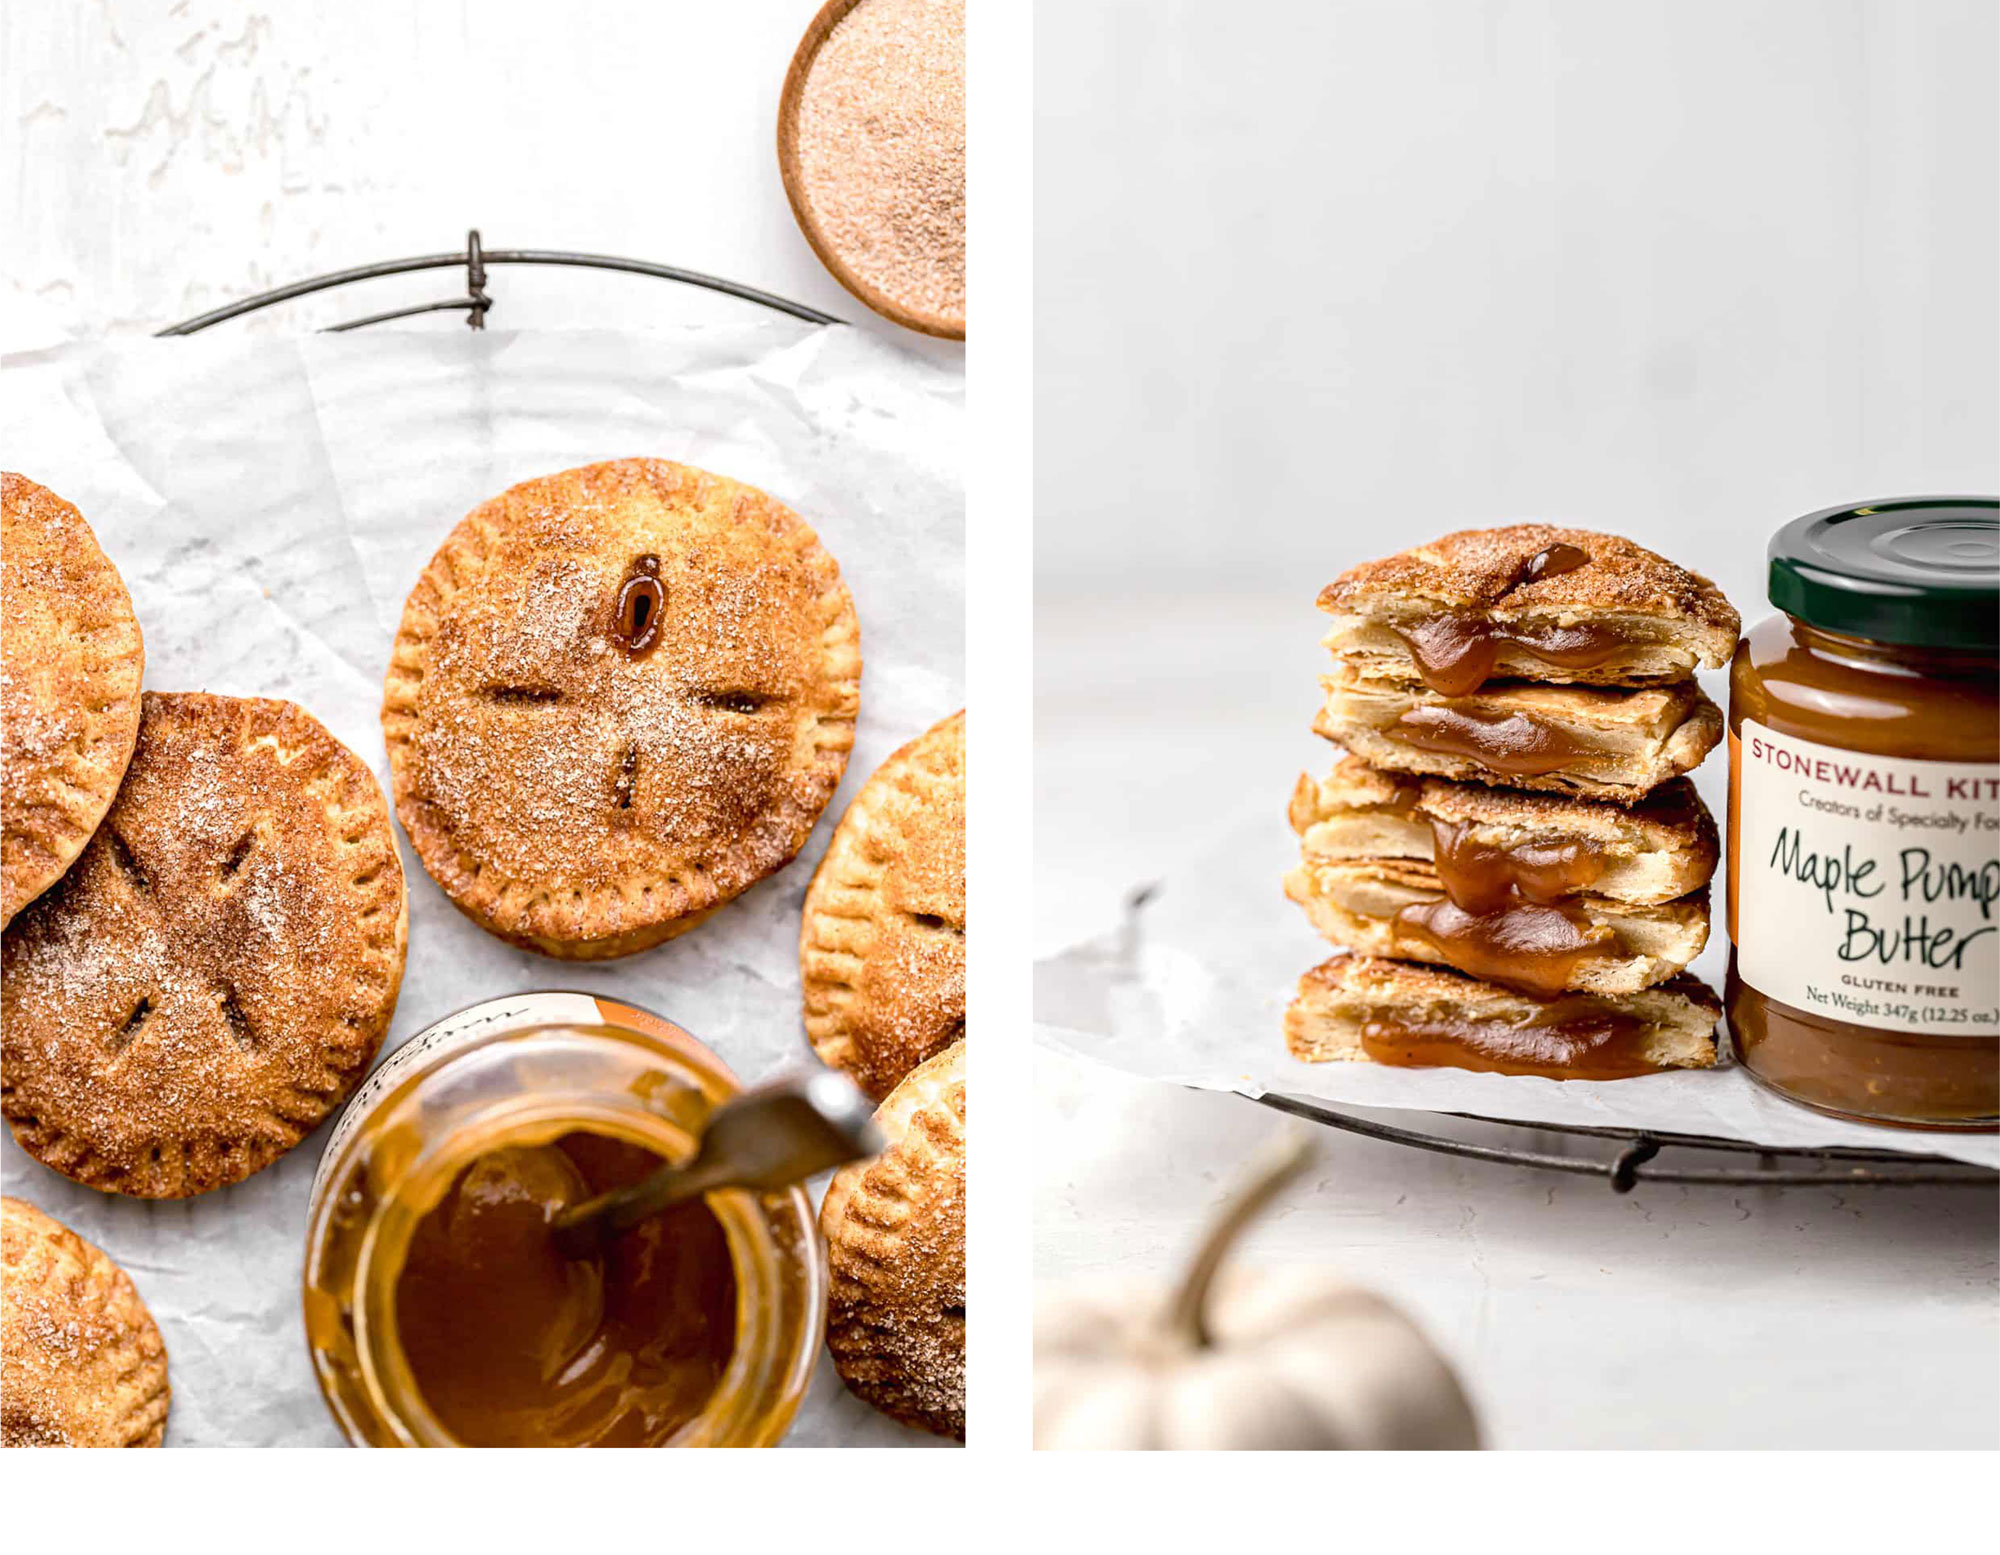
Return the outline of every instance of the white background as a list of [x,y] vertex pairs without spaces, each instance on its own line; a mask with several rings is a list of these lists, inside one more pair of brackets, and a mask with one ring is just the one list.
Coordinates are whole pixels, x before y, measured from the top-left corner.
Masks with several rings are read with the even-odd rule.
[[[1839,501],[1915,491],[2000,489],[1996,62],[2000,9],[1983,0],[1543,0],[1161,4],[1040,5],[1036,34],[1037,946],[1045,953],[1104,927],[1132,884],[1174,872],[1222,817],[1262,804],[1278,839],[1292,779],[1330,759],[1306,728],[1319,697],[1317,588],[1347,565],[1470,524],[1541,518],[1618,529],[1717,579],[1751,621],[1764,614],[1763,547],[1780,522]],[[1461,1368],[1502,1446],[2000,1445],[2000,1273],[1990,1192],[1639,1190],[1427,1155],[1327,1132],[1317,1180],[1294,1194],[1248,1256],[1330,1262],[1404,1300]],[[1045,1055],[1038,1066],[1038,1275],[1173,1266],[1272,1114],[1243,1101],[1131,1082]]]

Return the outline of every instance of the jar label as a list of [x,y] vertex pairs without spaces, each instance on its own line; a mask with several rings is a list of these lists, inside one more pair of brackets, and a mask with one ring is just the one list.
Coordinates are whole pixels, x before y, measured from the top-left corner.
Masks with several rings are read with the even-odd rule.
[[1729,928],[1741,981],[1768,997],[1802,1011],[1877,1029],[1992,1040],[2000,1029],[2000,765],[1910,760],[1821,746],[1746,720],[1730,740],[1732,824]]

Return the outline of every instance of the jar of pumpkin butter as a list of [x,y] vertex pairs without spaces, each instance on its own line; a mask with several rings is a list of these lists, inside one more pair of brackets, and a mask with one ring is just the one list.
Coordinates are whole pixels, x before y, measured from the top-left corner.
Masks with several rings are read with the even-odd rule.
[[755,1446],[775,1443],[796,1415],[823,1337],[828,1274],[810,1202],[802,1188],[767,1194],[725,1189],[654,1216],[586,1258],[565,1258],[549,1235],[554,1212],[692,1155],[711,1111],[739,1088],[712,1051],[674,1024],[630,1005],[582,994],[542,992],[489,1001],[441,1021],[406,1042],[370,1077],[337,1124],[314,1183],[309,1209],[303,1298],[307,1341],[325,1400],[351,1442],[384,1446]]
[[1904,498],[1813,513],[1780,529],[1769,547],[1769,596],[1779,612],[1750,629],[1731,665],[1727,1016],[1738,1055],[1755,1079],[1793,1101],[1853,1119],[1927,1129],[1992,1130],[2000,1116],[2000,526],[2000,502],[1988,497]]

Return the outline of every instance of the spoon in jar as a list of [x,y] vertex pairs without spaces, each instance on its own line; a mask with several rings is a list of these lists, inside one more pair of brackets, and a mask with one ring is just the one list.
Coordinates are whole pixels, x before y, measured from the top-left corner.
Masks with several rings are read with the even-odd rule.
[[674,1205],[724,1187],[776,1192],[819,1172],[881,1152],[885,1140],[872,1120],[873,1102],[844,1076],[827,1071],[782,1081],[736,1096],[711,1114],[693,1157],[685,1163],[668,1166],[633,1184],[605,1193],[560,1211],[551,1225],[556,1246],[567,1258],[586,1257],[642,1221]]

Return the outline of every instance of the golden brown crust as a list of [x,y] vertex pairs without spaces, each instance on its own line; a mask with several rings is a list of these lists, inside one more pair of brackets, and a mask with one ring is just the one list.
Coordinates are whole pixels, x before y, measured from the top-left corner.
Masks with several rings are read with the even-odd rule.
[[[1714,668],[1726,663],[1740,632],[1740,617],[1712,582],[1621,536],[1542,523],[1458,531],[1430,543],[1353,567],[1323,589],[1318,602],[1323,611],[1376,617],[1405,604],[1484,613],[1504,621],[1537,614],[1576,618],[1620,614],[1651,616],[1694,634],[1703,663]],[[1576,547],[1588,560],[1573,569],[1530,577],[1530,562],[1556,544]]]
[[[1449,942],[1441,944],[1407,928],[1399,916],[1403,909],[1445,901],[1439,879],[1427,865],[1399,859],[1297,866],[1283,879],[1286,896],[1301,906],[1316,929],[1332,943],[1364,955],[1451,966],[1480,976],[1482,968]],[[1710,926],[1709,893],[1704,885],[1679,898],[1655,905],[1636,906],[1589,894],[1570,899],[1567,905],[1593,952],[1576,958],[1565,970],[1562,988],[1597,994],[1626,994],[1663,983],[1684,971],[1706,944]],[[1532,943],[1533,925],[1521,931]],[[1523,979],[1526,988],[1539,986],[1533,979]]]
[[135,756],[117,801],[73,870],[11,926],[4,944],[4,1031],[0,1031],[0,1107],[21,1146],[49,1166],[94,1188],[146,1198],[182,1198],[240,1181],[284,1154],[344,1100],[366,1071],[391,1020],[402,975],[407,932],[404,883],[382,794],[368,768],[301,708],[278,700],[147,694]]
[[[591,959],[631,954],[686,930],[795,856],[838,784],[851,747],[861,671],[858,625],[837,565],[800,518],[760,491],[685,465],[630,458],[527,481],[472,510],[443,543],[408,599],[387,678],[383,714],[397,813],[426,869],[464,913],[501,939],[554,956]],[[654,645],[634,653],[616,635],[619,593],[651,556],[663,591]]]
[[[1693,770],[1721,740],[1725,727],[1721,711],[1692,683],[1635,689],[1495,682],[1463,697],[1446,697],[1427,689],[1360,677],[1338,663],[1333,674],[1322,678],[1329,700],[1314,718],[1314,730],[1376,768],[1628,804],[1642,800],[1658,786]],[[1499,721],[1520,715],[1594,749],[1594,754],[1572,758],[1567,765],[1546,773],[1511,773],[1462,753],[1422,749],[1410,743],[1398,727],[1404,715],[1418,709],[1438,709]]]
[[965,1161],[966,1087],[962,1041],[931,1058],[907,1075],[875,1115],[889,1143],[880,1157],[842,1169],[829,1186],[820,1214],[832,1272],[827,1344],[844,1383],[871,1406],[911,1426],[965,1439]]
[[0,1197],[0,1447],[160,1447],[163,1441],[170,1400],[167,1354],[160,1332],[128,1275],[106,1254],[24,1200]]
[[115,796],[136,741],[144,658],[142,636],[124,583],[76,508],[29,478],[0,472],[0,785],[4,785],[4,821],[0,832],[0,927],[53,883],[81,852]]
[[[1453,1018],[1525,1022],[1541,1003],[1525,994],[1450,969],[1343,952],[1303,974],[1283,1024],[1292,1056],[1310,1062],[1367,1060],[1359,1030],[1368,1020]],[[1695,976],[1684,972],[1651,988],[1619,996],[1600,996],[1604,1003],[1650,1024],[1649,1059],[1664,1068],[1707,1068],[1717,1060],[1714,1032],[1723,1010],[1715,994]]]
[[898,750],[872,774],[839,823],[805,898],[800,949],[806,1032],[821,1061],[845,1071],[879,1102],[915,1067],[966,1034],[965,765],[964,715],[961,710]]
[[1606,862],[1606,877],[1598,889],[1618,900],[1642,904],[1665,903],[1699,887],[1712,878],[1720,853],[1715,820],[1687,778],[1669,780],[1629,806],[1557,793],[1528,793],[1483,784],[1378,770],[1346,753],[1323,779],[1300,775],[1287,811],[1307,863],[1371,857],[1429,860],[1433,854],[1432,821],[1467,826],[1478,842],[1497,847],[1581,844]]

